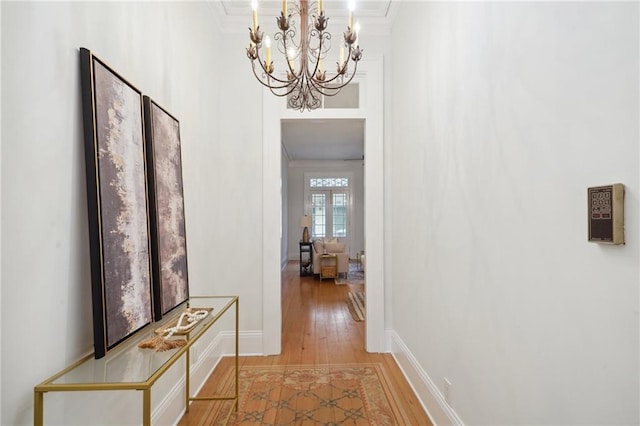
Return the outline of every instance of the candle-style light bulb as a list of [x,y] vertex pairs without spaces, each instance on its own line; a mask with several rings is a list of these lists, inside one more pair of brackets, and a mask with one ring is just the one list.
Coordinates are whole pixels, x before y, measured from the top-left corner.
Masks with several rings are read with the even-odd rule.
[[318,0],[318,14],[319,16],[322,12],[323,6],[323,0]]
[[268,35],[265,37],[265,41],[264,41],[266,49],[266,57],[265,62],[267,66],[271,63],[271,40],[269,36]]
[[355,9],[355,1],[349,1],[348,8],[349,6],[349,14],[348,27],[352,29],[353,29],[353,13]]
[[282,10],[283,16],[287,17],[287,0],[283,0],[282,3]]
[[295,50],[295,48],[293,47],[289,47],[287,50],[287,52],[288,62],[291,69],[293,70],[294,66]]
[[255,32],[258,26],[258,19],[257,12],[258,4],[257,0],[253,0],[251,4],[252,9],[253,23],[253,28],[254,32]]

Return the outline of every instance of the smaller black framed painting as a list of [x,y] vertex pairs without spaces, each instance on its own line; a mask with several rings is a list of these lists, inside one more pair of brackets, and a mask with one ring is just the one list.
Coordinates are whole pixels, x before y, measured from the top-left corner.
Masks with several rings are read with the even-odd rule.
[[107,352],[145,326],[152,322],[151,266],[144,135],[142,93],[88,50],[80,48],[81,77],[89,232],[95,358],[102,358]]
[[145,127],[150,211],[154,306],[154,314],[156,321],[169,312],[187,301],[189,294],[185,218],[183,188],[180,130],[179,121],[163,108],[147,96],[143,96]]

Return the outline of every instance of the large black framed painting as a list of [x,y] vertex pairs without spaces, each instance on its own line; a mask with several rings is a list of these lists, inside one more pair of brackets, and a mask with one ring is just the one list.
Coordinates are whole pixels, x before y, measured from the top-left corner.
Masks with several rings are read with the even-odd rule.
[[187,301],[189,295],[187,264],[186,237],[182,172],[180,130],[179,121],[147,96],[144,96],[145,128],[150,209],[153,276],[154,313],[156,320]]
[[146,173],[142,94],[87,49],[81,47],[80,52],[89,225],[93,314],[95,357],[101,358],[111,349],[152,321],[151,269],[149,224]]

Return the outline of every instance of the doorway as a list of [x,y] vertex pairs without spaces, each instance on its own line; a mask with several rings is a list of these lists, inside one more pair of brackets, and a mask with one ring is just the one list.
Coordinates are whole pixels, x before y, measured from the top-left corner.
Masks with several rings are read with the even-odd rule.
[[[385,310],[384,295],[384,259],[383,148],[383,120],[382,57],[361,62],[358,78],[361,89],[361,108],[346,110],[318,110],[304,113],[304,119],[360,119],[365,121],[365,149],[366,163],[364,172],[365,194],[364,209],[366,213],[364,222],[365,248],[367,255],[367,288],[366,295],[367,315],[365,327],[365,343],[367,352],[385,352],[384,315]],[[263,329],[262,333],[263,353],[267,355],[280,353],[282,320],[280,279],[282,259],[281,240],[283,235],[282,222],[282,177],[281,120],[299,120],[303,118],[299,112],[286,109],[283,100],[264,90],[263,95],[263,233],[262,238],[263,306]]]

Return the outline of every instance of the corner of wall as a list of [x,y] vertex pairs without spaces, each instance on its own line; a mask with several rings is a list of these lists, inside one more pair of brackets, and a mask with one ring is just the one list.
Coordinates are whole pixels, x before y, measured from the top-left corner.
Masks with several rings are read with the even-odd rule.
[[395,331],[391,329],[386,329],[386,345],[387,349],[393,356],[400,368],[434,425],[446,425],[463,426],[464,424],[452,407],[447,403],[444,397],[433,381]]

